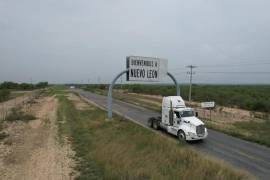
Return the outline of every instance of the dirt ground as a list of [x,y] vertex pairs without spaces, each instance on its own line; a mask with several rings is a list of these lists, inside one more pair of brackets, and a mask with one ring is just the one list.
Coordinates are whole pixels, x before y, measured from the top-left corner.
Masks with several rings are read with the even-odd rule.
[[2,119],[6,116],[8,111],[12,108],[16,106],[20,105],[27,102],[31,96],[32,94],[32,92],[24,92],[24,95],[13,98],[7,101],[3,102],[0,103],[0,119]]
[[90,104],[85,103],[80,97],[72,93],[69,93],[67,96],[67,98],[71,101],[72,101],[75,106],[76,109],[81,110],[85,110],[90,108],[89,105]]
[[74,153],[71,149],[69,142],[67,141],[60,145],[57,139],[58,137],[56,120],[57,116],[56,112],[57,108],[57,100],[53,97],[42,97],[35,100],[35,104],[30,106],[30,110],[38,119],[27,122],[19,121],[4,123],[4,131],[10,135],[0,142],[0,179],[17,180],[19,179],[24,180],[68,180],[74,178],[74,173],[72,170],[74,163],[72,159]]

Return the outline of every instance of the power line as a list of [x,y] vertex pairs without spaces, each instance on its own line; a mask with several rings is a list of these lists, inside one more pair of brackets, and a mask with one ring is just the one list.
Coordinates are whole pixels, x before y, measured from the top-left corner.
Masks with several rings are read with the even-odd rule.
[[[220,74],[270,74],[270,72],[260,71],[247,72],[243,71],[238,72],[226,71],[198,71],[195,73],[199,74],[198,73],[200,74],[201,73],[207,74],[207,73],[211,74],[211,73],[215,74],[213,73]],[[176,74],[174,75],[186,74],[186,71],[179,71],[173,74]]]
[[[240,67],[245,66],[250,66],[265,65],[270,65],[270,63],[240,63],[238,64],[220,64],[204,65],[200,65],[200,69],[201,67],[204,68],[209,68],[213,67],[218,68],[218,67],[222,68],[227,67],[233,67],[242,66]],[[184,67],[177,67],[179,68],[175,67],[177,68],[173,68],[169,70],[175,70],[184,69]]]
[[241,63],[239,64],[221,64],[217,65],[219,64],[215,65],[202,65],[199,67],[229,67],[242,66],[240,67],[245,66],[250,66],[265,65],[270,64],[270,63],[243,63],[245,64]]
[[254,72],[243,72],[245,71],[239,72],[229,72],[223,71],[225,72],[212,71],[214,72],[197,72],[200,73],[215,73],[219,74],[217,73],[228,74],[270,74],[270,72],[260,72],[262,71]]

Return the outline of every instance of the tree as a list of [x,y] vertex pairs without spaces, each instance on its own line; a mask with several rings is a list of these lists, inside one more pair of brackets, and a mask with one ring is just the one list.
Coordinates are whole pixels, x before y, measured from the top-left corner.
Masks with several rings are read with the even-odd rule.
[[48,86],[48,82],[38,82],[40,83],[36,84],[36,88],[44,88]]

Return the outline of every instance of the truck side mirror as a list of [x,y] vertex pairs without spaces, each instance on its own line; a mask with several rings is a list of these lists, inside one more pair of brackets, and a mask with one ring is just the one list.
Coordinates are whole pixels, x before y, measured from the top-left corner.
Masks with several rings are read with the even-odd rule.
[[198,117],[198,112],[195,113],[196,117]]

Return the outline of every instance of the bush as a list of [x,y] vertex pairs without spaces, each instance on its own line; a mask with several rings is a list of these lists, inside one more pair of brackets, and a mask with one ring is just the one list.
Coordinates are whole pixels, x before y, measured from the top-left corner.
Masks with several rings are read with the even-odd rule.
[[6,132],[1,132],[0,135],[0,140],[4,139],[9,136]]
[[10,96],[10,91],[6,89],[2,89],[4,90],[0,90],[0,102],[2,102],[8,100],[8,99]]
[[10,113],[8,115],[5,120],[8,121],[15,121],[19,120],[24,121],[28,121],[36,119],[36,117],[30,114],[27,114],[22,111],[21,111],[20,107],[15,107],[17,108],[12,108]]
[[36,88],[44,88],[48,87],[48,82],[38,82],[40,83],[36,84]]
[[35,87],[31,84],[25,83],[21,83],[23,84],[20,84],[18,89],[23,90],[33,90],[34,88]]

